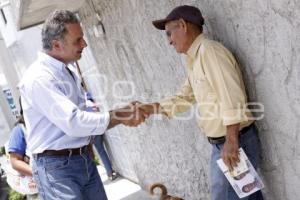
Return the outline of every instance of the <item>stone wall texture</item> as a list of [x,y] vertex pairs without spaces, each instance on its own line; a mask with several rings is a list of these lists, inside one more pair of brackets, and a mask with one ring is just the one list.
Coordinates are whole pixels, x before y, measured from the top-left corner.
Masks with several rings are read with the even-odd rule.
[[[152,20],[164,17],[174,7],[183,4],[193,5],[200,8],[206,20],[205,32],[209,37],[221,42],[232,51],[241,65],[250,100],[260,102],[264,105],[264,117],[257,122],[260,132],[262,154],[259,172],[263,178],[266,187],[264,191],[267,200],[294,200],[299,199],[300,193],[300,124],[300,55],[300,2],[296,0],[266,0],[262,1],[254,0],[250,1],[228,0],[157,0],[153,1],[145,0],[89,0],[79,12],[90,49],[89,55],[93,60],[91,66],[82,66],[85,77],[98,101],[108,109],[128,101],[137,100],[150,102],[156,101],[177,91],[180,87],[186,75],[185,64],[183,60],[168,43],[164,32],[156,30],[151,24]],[[107,140],[114,165],[122,175],[139,183],[146,189],[149,185],[155,182],[162,182],[168,187],[171,194],[178,195],[190,200],[209,199],[209,160],[211,148],[196,124],[196,119],[182,120],[169,120],[163,117],[151,117],[146,123],[136,128],[117,127],[107,132]],[[94,29],[101,33],[101,27],[96,17],[96,11],[100,16],[106,33],[96,37]]]

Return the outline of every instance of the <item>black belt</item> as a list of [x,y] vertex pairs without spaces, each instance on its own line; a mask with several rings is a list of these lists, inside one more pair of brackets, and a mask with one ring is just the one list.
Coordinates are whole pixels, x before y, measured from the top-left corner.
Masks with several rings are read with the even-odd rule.
[[[221,136],[223,137],[218,137],[216,138],[212,137],[208,137],[208,140],[210,144],[222,144],[224,143],[226,139],[225,136]],[[252,123],[252,124],[246,127],[245,127],[241,130],[240,131],[239,136],[243,135],[244,134],[249,130],[254,127],[255,127],[254,123]]]
[[87,152],[88,152],[88,147],[87,145],[79,148],[70,149],[54,150],[45,150],[44,152],[36,154],[38,157],[45,156],[66,156],[77,155],[81,155]]

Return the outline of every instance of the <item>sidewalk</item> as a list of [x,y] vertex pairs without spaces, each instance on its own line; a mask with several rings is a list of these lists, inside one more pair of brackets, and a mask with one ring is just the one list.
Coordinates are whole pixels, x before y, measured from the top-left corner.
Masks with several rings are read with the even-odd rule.
[[120,177],[112,182],[108,180],[105,170],[102,166],[98,166],[98,170],[104,185],[107,194],[108,200],[156,200],[159,198],[155,197],[151,197],[149,193],[143,190],[142,190],[140,186],[126,179]]

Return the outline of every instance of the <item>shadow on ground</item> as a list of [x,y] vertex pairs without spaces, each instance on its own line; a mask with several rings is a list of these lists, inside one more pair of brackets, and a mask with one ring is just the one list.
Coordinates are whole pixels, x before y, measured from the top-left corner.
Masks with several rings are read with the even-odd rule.
[[127,196],[121,199],[122,200],[158,200],[158,198],[156,197],[150,197],[147,195],[145,195],[145,191],[141,190],[139,191],[138,191]]

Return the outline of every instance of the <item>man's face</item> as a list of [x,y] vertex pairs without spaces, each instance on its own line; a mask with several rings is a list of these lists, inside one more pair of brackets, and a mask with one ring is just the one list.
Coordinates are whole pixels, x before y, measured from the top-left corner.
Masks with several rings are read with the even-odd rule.
[[250,183],[242,187],[242,191],[245,193],[247,193],[254,189],[256,186],[256,182],[252,182],[254,183]]
[[165,28],[166,34],[169,41],[169,44],[174,46],[174,47],[178,53],[186,53],[189,47],[187,45],[187,37],[184,25],[181,20],[175,20],[166,23]]
[[66,24],[67,33],[66,34],[63,41],[61,41],[61,46],[60,55],[64,62],[67,63],[78,60],[82,57],[81,56],[83,50],[87,45],[83,37],[83,32],[81,27],[79,23],[75,23],[73,24]]

